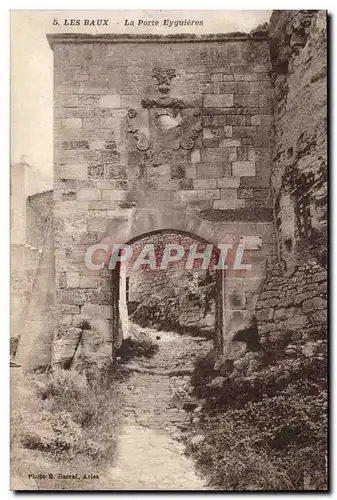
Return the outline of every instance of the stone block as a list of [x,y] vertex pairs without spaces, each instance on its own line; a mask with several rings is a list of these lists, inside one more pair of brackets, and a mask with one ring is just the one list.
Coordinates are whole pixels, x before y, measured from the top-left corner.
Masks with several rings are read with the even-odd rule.
[[224,126],[223,129],[224,135],[227,139],[228,138],[232,137],[233,133],[233,129],[232,126]]
[[203,139],[210,139],[214,138],[215,134],[213,130],[209,128],[205,127],[203,129]]
[[271,196],[271,190],[268,188],[255,188],[257,189],[253,189],[253,197],[256,198],[264,198],[262,199],[270,198]]
[[233,162],[232,167],[232,173],[234,177],[240,177],[244,176],[246,177],[251,176],[255,176],[256,174],[256,167],[254,162],[246,161],[242,161],[244,162]]
[[198,195],[197,191],[190,190],[184,191],[185,190],[181,190],[174,193],[174,199],[181,202],[188,203],[192,201],[197,201],[198,199]]
[[253,70],[256,73],[267,73],[270,69],[270,65],[268,64],[263,64],[259,63],[254,65]]
[[248,82],[237,82],[237,94],[249,94],[250,92],[250,83]]
[[80,306],[74,305],[62,304],[58,304],[57,307],[57,312],[60,314],[68,314],[75,315],[80,314]]
[[216,189],[217,187],[217,183],[216,179],[196,179],[193,181],[193,185],[194,189],[198,190],[203,189]]
[[302,303],[302,308],[305,313],[312,311],[323,309],[327,307],[327,300],[320,297],[314,297],[313,299],[307,300]]
[[84,180],[88,179],[87,165],[85,164],[65,164],[58,167],[57,166],[58,173],[58,177],[62,179],[73,179]]
[[239,139],[234,139],[226,138],[221,141],[220,146],[223,147],[227,148],[228,147],[240,147],[241,145],[241,140]]
[[261,80],[263,81],[250,82],[250,93],[253,94],[262,94],[267,93],[271,91],[271,82],[267,80]]
[[221,199],[226,199],[224,200],[231,199],[237,199],[237,189],[233,188],[226,188],[220,190],[221,192]]
[[90,149],[93,150],[101,150],[105,149],[105,141],[101,140],[94,140],[90,141]]
[[317,273],[312,276],[311,281],[315,282],[319,282],[327,280],[327,272],[325,271],[320,271],[322,272]]
[[193,164],[200,163],[201,159],[200,158],[200,150],[196,149],[191,152],[191,163]]
[[222,80],[227,82],[228,81],[233,81],[234,79],[234,75],[232,74],[223,74],[222,76]]
[[217,182],[217,187],[220,188],[239,188],[240,184],[240,179],[239,177],[235,178],[225,177],[221,179],[218,179]]
[[53,362],[56,364],[60,364],[61,366],[72,359],[82,331],[80,328],[72,327],[60,326],[59,329],[60,338],[54,343],[53,350]]
[[87,223],[87,227],[89,232],[106,232],[108,229],[108,222],[105,218],[99,217],[89,217]]
[[82,308],[81,313],[83,319],[111,319],[112,317],[112,307],[109,305],[104,305],[85,303]]
[[241,126],[250,125],[250,116],[246,115],[225,115],[225,125],[237,126]]
[[196,166],[186,166],[185,169],[185,177],[188,179],[196,179]]
[[233,94],[237,93],[237,83],[235,82],[223,82],[218,85],[219,93],[228,94]]
[[210,122],[209,126],[218,127],[223,127],[226,123],[226,115],[221,114],[219,115],[215,115],[211,117],[206,117],[211,119],[211,124]]
[[259,97],[258,95],[246,94],[236,94],[235,96],[234,94],[233,102],[234,106],[243,107],[258,107],[259,105]]
[[114,94],[110,95],[104,95],[100,97],[99,104],[101,107],[110,108],[120,108],[121,106],[121,96],[117,94]]
[[238,190],[238,198],[242,199],[245,198],[253,198],[254,196],[254,190],[252,189],[247,188],[243,188]]
[[66,282],[67,288],[79,288],[80,280],[80,276],[79,272],[66,272]]
[[88,167],[88,178],[91,179],[97,179],[104,178],[105,171],[104,168],[104,164],[89,164]]
[[92,319],[91,324],[92,328],[99,334],[99,338],[105,341],[113,340],[112,339],[112,331],[111,320],[109,319]]
[[220,108],[225,107],[229,107],[233,106],[233,94],[205,94],[204,99],[204,106],[207,107],[218,107]]
[[237,161],[237,148],[229,148],[229,160],[230,162]]
[[99,280],[99,276],[96,274],[89,274],[87,275],[82,275],[80,278],[79,288],[97,288],[98,286]]
[[98,189],[81,189],[77,191],[76,196],[78,200],[100,200],[101,198],[101,191]]
[[124,191],[112,190],[102,190],[102,200],[119,201],[126,201],[128,198],[128,192]]
[[205,95],[208,94],[218,94],[218,89],[219,83],[217,82],[211,82],[213,83],[208,83],[204,86],[203,90],[203,94]]
[[256,137],[257,135],[257,127],[253,126],[233,126],[233,137],[236,138],[252,137]]
[[121,120],[117,117],[101,117],[97,118],[89,117],[91,118],[87,118],[83,119],[83,128],[86,129],[91,129],[96,132],[93,134],[95,139],[98,138],[97,129],[102,129],[111,130],[116,129]]
[[267,73],[262,72],[257,75],[258,82],[259,81],[266,80],[270,80],[270,77],[268,73]]
[[[121,107],[126,108],[138,108],[140,103],[140,100],[139,95],[122,95],[121,98]],[[116,104],[118,104],[118,95],[114,96],[111,96],[116,98]],[[120,106],[113,106],[118,108]]]
[[327,321],[328,317],[327,316],[327,310],[325,309],[321,310],[319,310],[315,312],[315,313],[311,315],[311,319],[313,323],[314,324],[318,324],[318,325],[322,324],[325,325]]
[[198,200],[213,200],[220,199],[220,190],[216,189],[212,190],[201,190],[197,191],[197,194]]
[[56,278],[56,287],[59,288],[65,288],[66,286],[66,276],[64,272],[59,272],[61,273],[56,272],[55,274]]
[[223,77],[222,73],[216,73],[211,75],[211,81],[214,82],[218,82],[222,81]]
[[80,96],[73,94],[59,94],[55,96],[54,103],[54,107],[57,108],[63,108],[67,106],[77,107],[75,106],[80,105],[82,104],[79,100]]
[[72,326],[73,318],[74,316],[69,314],[65,315],[63,314],[60,319],[59,321],[59,325],[63,326],[67,326],[68,327]]
[[111,161],[116,164],[112,165],[105,165],[105,177],[108,179],[125,179],[127,178],[126,169],[124,165],[119,165],[119,153],[115,158],[111,158]]
[[219,163],[210,164],[206,164],[202,163],[203,164],[198,164],[196,167],[197,179],[221,178],[224,176],[224,169],[223,164]]
[[225,200],[226,199],[217,200],[213,201],[213,208],[215,209],[224,210],[233,209],[244,208],[245,206],[245,200],[241,200],[233,198],[230,198]]
[[246,297],[244,291],[245,290],[238,291],[240,290],[237,291],[229,292],[225,299],[226,307],[227,310],[241,310],[246,308]]
[[257,115],[251,116],[251,125],[257,126],[262,125],[272,125],[273,121],[273,117],[270,113],[270,115]]
[[308,325],[308,320],[306,316],[302,314],[296,314],[286,320],[284,324],[285,329],[291,331],[301,330]]
[[203,126],[207,127],[212,125],[212,116],[210,116],[204,115],[203,118]]
[[269,172],[268,175],[264,175],[259,172],[258,171],[256,176],[245,176],[241,177],[241,182],[240,186],[244,188],[260,188],[269,187],[270,183],[270,176]]
[[[271,110],[272,104],[272,100],[270,95],[264,94],[260,94],[258,97],[258,105],[259,107],[263,107],[269,110]],[[257,95],[252,95],[252,97],[257,97]]]
[[61,128],[70,129],[81,129],[82,127],[82,118],[66,118],[61,120]]
[[247,73],[243,74],[234,74],[234,80],[237,81],[249,81],[247,82],[253,81],[257,81],[257,75],[254,73]]

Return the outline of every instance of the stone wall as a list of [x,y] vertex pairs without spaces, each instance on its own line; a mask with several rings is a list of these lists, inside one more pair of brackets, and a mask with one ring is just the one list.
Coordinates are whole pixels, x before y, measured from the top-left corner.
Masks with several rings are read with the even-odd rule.
[[33,278],[30,282],[30,288],[26,303],[22,299],[20,311],[22,312],[23,319],[19,333],[20,337],[15,357],[15,361],[19,363],[24,369],[30,370],[48,366],[51,364],[53,335],[55,326],[55,274],[54,259],[53,228],[52,221],[46,226],[43,246],[38,252],[37,266]]
[[27,198],[38,193],[45,192],[52,187],[49,181],[45,179],[40,170],[29,165],[23,156],[21,163],[11,163],[11,244],[27,244]]
[[23,164],[16,164],[11,167],[11,245],[26,244],[26,196],[27,198],[26,189],[26,173],[27,167]]
[[[211,275],[214,281],[215,270],[213,269],[216,262],[216,255],[213,251],[213,256],[207,269],[202,269],[202,260],[195,260],[193,269],[187,269],[186,266],[190,249],[193,245],[197,245],[197,252],[204,252],[206,248],[206,244],[201,243],[186,235],[181,235],[164,233],[148,236],[137,242],[133,246],[133,256],[128,265],[129,297],[129,302],[141,302],[160,291],[164,288],[169,295],[174,296],[178,294],[187,287],[194,290],[198,288],[198,282],[203,282],[207,274]],[[147,265],[142,265],[140,269],[135,269],[134,264],[143,246],[148,244],[154,245],[158,266],[160,267],[164,249],[166,244],[173,244],[182,246],[185,250],[184,256],[178,262],[169,262],[166,269],[152,270]]]
[[63,325],[57,342],[62,343],[67,337],[66,329],[86,319],[101,340],[101,346],[96,345],[97,359],[106,358],[112,351],[111,325],[113,321],[111,274],[105,271],[94,272],[86,268],[83,258],[89,244],[100,242],[126,242],[158,230],[182,231],[216,244],[230,242],[236,244],[248,237],[256,242],[247,247],[247,258],[254,269],[249,273],[228,273],[226,281],[226,295],[241,296],[231,305],[226,303],[225,332],[229,335],[233,313],[237,322],[243,321],[246,310],[254,308],[259,283],[264,276],[266,261],[275,255],[270,184],[272,129],[272,111],[269,48],[265,34],[252,35],[235,34],[198,37],[183,35],[172,37],[108,35],[99,36],[79,35],[50,35],[49,40],[54,52],[55,187],[54,206],[56,289],[59,316]]
[[26,212],[27,216],[26,223],[26,243],[37,248],[42,248],[44,244],[44,240],[46,236],[46,228],[51,222],[53,214],[53,190],[40,193],[28,197],[27,200]]
[[[146,237],[133,245],[133,255],[128,266],[127,278],[128,282],[128,308],[130,314],[134,313],[132,319],[137,322],[141,321],[142,325],[156,326],[181,332],[190,331],[195,333],[203,329],[209,333],[214,332],[215,318],[215,271],[214,266],[217,262],[216,252],[214,251],[207,269],[202,269],[202,259],[196,259],[192,269],[186,269],[189,253],[193,245],[197,245],[197,252],[201,253],[206,251],[206,244],[199,242],[189,236],[163,232]],[[169,244],[180,245],[185,249],[184,255],[178,262],[169,262],[166,269],[152,270],[147,265],[142,265],[140,269],[135,269],[134,264],[142,248],[147,244],[153,244],[159,269],[162,259],[165,245]]]
[[275,208],[275,220],[278,238],[279,264],[269,269],[263,291],[257,305],[257,316],[263,343],[285,348],[289,344],[320,340],[326,337],[327,302],[327,133],[326,13],[319,11],[274,11],[270,23],[270,46],[274,103],[275,141],[274,145],[271,182]]
[[[40,291],[42,280],[38,280],[45,258],[45,254],[49,252],[48,263],[50,270],[54,269],[53,260],[50,256],[52,245],[52,231],[53,193],[48,191],[34,195],[30,194],[46,184],[41,174],[26,163],[12,164],[11,171],[11,347],[11,355],[15,354],[20,339],[27,335],[32,323],[34,314],[39,317],[41,312],[39,304],[35,300],[35,307],[32,306],[37,295]],[[47,333],[50,321],[45,317],[41,327]],[[21,357],[21,363],[26,367],[27,358]],[[53,288],[54,284],[49,282],[49,287]],[[40,349],[41,345],[31,349]],[[36,360],[38,365],[42,358]],[[30,360],[29,365],[34,361]]]

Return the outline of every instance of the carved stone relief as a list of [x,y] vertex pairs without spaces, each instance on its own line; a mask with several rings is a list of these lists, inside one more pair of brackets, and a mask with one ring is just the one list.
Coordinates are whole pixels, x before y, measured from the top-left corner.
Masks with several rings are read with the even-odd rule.
[[185,150],[192,150],[199,135],[202,130],[202,115],[200,109],[188,107],[186,103],[181,99],[173,98],[168,95],[171,89],[171,80],[176,77],[176,73],[175,69],[166,69],[154,68],[152,75],[157,81],[159,94],[158,98],[143,98],[140,102],[141,106],[139,110],[129,109],[127,115],[127,130],[136,140],[136,147],[139,151],[148,152],[142,164],[157,166],[172,159],[172,152],[180,149]]

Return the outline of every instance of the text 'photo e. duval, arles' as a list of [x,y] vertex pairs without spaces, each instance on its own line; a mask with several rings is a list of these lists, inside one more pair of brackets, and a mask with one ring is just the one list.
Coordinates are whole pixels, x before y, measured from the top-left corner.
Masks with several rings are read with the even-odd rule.
[[220,11],[40,11],[11,11],[11,363],[11,489],[37,491],[285,491],[328,491],[327,315],[327,12],[318,10]]

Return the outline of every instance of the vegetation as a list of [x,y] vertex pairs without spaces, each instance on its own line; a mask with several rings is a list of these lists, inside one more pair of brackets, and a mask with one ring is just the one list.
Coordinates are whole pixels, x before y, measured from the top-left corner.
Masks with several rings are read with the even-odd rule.
[[99,488],[104,488],[104,472],[105,465],[112,462],[115,450],[118,415],[116,392],[111,373],[102,374],[98,377],[92,373],[85,375],[73,371],[58,370],[48,373],[37,373],[22,375],[14,374],[12,385],[11,445],[12,455],[12,481],[15,488],[17,481],[30,489],[35,485],[28,478],[28,474],[52,473],[53,479],[39,480],[36,484],[37,489],[89,489],[97,487],[97,481],[91,484],[89,480],[66,480],[58,479],[58,474],[77,475],[80,479],[87,474],[99,475]]
[[214,371],[215,353],[210,353],[197,360],[195,373],[192,379],[196,395],[204,398],[203,411],[197,421],[194,431],[204,435],[205,439],[200,447],[190,446],[189,450],[196,460],[198,465],[209,478],[211,485],[222,490],[327,490],[327,407],[326,360],[322,357],[287,359],[279,360],[277,364],[265,367],[249,376],[234,374],[220,377],[218,372]]
[[117,357],[120,358],[120,363],[124,363],[128,361],[133,358],[141,356],[143,357],[150,358],[154,356],[158,352],[159,348],[152,340],[148,335],[144,334],[142,335],[138,334],[138,338],[134,337],[135,338],[128,337],[123,340],[121,345],[117,352]]

